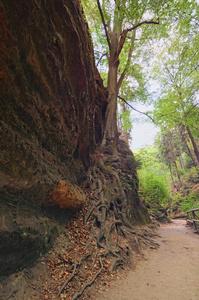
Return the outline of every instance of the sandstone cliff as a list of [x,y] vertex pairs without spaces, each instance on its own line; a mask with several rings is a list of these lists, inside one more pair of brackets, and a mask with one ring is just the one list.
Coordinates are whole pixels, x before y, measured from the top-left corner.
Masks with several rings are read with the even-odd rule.
[[0,265],[6,266],[0,269],[2,276],[27,265],[27,261],[31,261],[45,252],[51,243],[51,235],[55,234],[55,226],[38,210],[40,206],[56,205],[65,208],[75,209],[80,207],[85,200],[84,192],[77,186],[85,179],[85,173],[89,163],[90,156],[94,151],[96,142],[100,141],[102,132],[103,120],[103,108],[106,104],[102,82],[95,68],[93,50],[88,30],[78,1],[52,0],[29,1],[23,0],[0,0],[0,7],[0,226],[1,230],[0,241]]
[[97,88],[95,78],[95,71],[92,46],[88,33],[88,29],[80,12],[78,1],[11,1],[2,1],[0,3],[1,57],[0,87],[1,95],[0,108],[1,132],[0,186],[2,195],[10,194],[14,190],[14,195],[29,201],[33,201],[40,204],[45,199],[48,192],[58,181],[68,179],[73,183],[80,183],[83,177],[85,169],[89,164],[89,157],[95,147],[96,136],[95,127],[100,128],[102,124],[97,124],[95,117],[97,106]]
[[129,249],[134,247],[135,241],[128,240],[127,228],[131,230],[133,225],[146,223],[150,220],[146,210],[141,204],[138,195],[138,180],[136,172],[136,163],[132,153],[123,141],[117,141],[96,149],[102,140],[107,101],[105,88],[95,66],[93,50],[88,28],[78,0],[0,0],[0,266],[0,277],[5,276],[29,266],[47,251],[57,235],[66,223],[72,211],[80,209],[87,199],[81,185],[87,179],[85,184],[91,196],[90,207],[86,219],[92,218],[97,235],[92,237],[98,246],[107,249],[105,257],[110,254],[117,258],[116,265],[122,263],[118,256],[118,249],[111,249],[110,237],[114,231],[130,245],[122,248],[127,261],[129,261]]

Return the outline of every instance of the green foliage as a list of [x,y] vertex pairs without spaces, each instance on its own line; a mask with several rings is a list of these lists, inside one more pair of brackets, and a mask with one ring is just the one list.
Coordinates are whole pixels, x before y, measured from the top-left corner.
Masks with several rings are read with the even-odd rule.
[[192,168],[193,166],[194,168],[193,162],[191,158],[187,153],[183,153],[184,161],[185,169],[187,170]]
[[191,168],[191,169],[186,172],[182,178],[183,181],[194,184],[198,184],[199,182],[199,172],[198,168],[194,167]]
[[136,158],[136,160],[134,155],[127,155],[126,160],[126,164],[129,169],[134,170],[141,168],[141,161]]
[[121,126],[124,131],[128,133],[131,131],[132,127],[132,123],[130,117],[130,111],[127,107],[125,111],[123,110],[120,111],[117,116],[119,121],[120,119],[122,124],[121,125]]
[[142,170],[143,171],[139,173],[140,187],[144,194],[144,200],[152,204],[159,204],[163,205],[164,204],[168,201],[169,197],[168,189],[169,187],[165,180],[164,176],[160,176],[151,172]]
[[131,189],[135,190],[137,187],[137,180],[136,176],[134,179],[133,176],[131,174],[127,174],[121,173],[120,175],[120,179],[122,180],[124,187],[127,190],[133,190]]
[[[152,0],[133,1],[127,0],[118,0],[114,1],[108,0],[82,0],[84,8],[89,25],[94,45],[96,61],[105,84],[109,85],[108,76],[112,73],[110,72],[111,53],[117,53],[117,52],[124,33],[126,29],[128,32],[118,58],[117,78],[118,86],[115,92],[120,95],[126,100],[132,102],[138,101],[144,103],[150,101],[149,96],[148,87],[150,69],[148,67],[150,60],[155,61],[152,75],[153,79],[160,82],[161,86],[157,100],[151,96],[151,101],[155,103],[154,119],[162,127],[166,126],[170,129],[179,123],[185,124],[194,125],[194,118],[199,117],[199,113],[196,103],[196,95],[199,85],[199,76],[197,71],[199,58],[198,50],[199,40],[198,36],[199,14],[199,7],[197,1],[191,0],[183,0],[179,1],[167,0],[156,1]],[[125,131],[129,132],[132,126],[128,111],[119,114],[119,119],[122,119],[122,126]],[[99,2],[101,7],[101,15],[98,6]]]
[[148,147],[140,149],[134,153],[136,161],[137,161],[138,165],[141,165],[141,169],[143,169],[155,174],[157,174],[161,176],[164,176],[165,180],[168,181],[169,174],[168,172],[168,168],[165,164],[161,162],[159,154],[159,149],[156,147],[152,146],[148,146]]
[[168,201],[169,197],[168,188],[169,190],[169,175],[167,167],[158,160],[158,149],[154,147],[150,146],[140,150],[135,153],[136,160],[141,166],[138,172],[139,178],[140,188],[144,194],[142,196],[146,202],[153,204],[160,205],[164,204]]
[[[83,0],[85,10],[91,31],[94,45],[96,61],[107,87],[111,81],[109,76],[115,72],[110,71],[113,54],[117,56],[118,49],[120,49],[118,58],[117,76],[112,82],[118,81],[116,90],[112,92],[128,101],[145,103],[149,101],[149,94],[148,89],[149,77],[153,79],[159,88],[150,98],[154,106],[153,118],[162,130],[162,135],[157,143],[157,147],[148,147],[136,153],[136,163],[132,162],[132,167],[138,165],[140,185],[148,202],[165,203],[169,200],[168,190],[171,179],[176,189],[173,193],[173,200],[175,204],[181,202],[184,196],[185,202],[196,198],[190,193],[191,189],[189,180],[195,171],[188,174],[188,170],[194,163],[194,159],[189,160],[194,146],[190,144],[191,134],[187,135],[189,129],[196,143],[199,141],[199,128],[196,121],[199,117],[198,97],[199,81],[198,63],[199,59],[198,47],[199,43],[198,31],[199,19],[199,6],[196,0],[183,0],[179,1],[167,0],[156,1],[152,0],[134,1],[124,0],[120,1],[102,0],[98,1],[88,0]],[[122,132],[129,133],[132,128],[129,109],[120,102],[122,109],[118,111],[118,122]],[[121,49],[120,48],[124,31],[134,27],[134,26],[140,24],[135,30],[129,30]],[[159,20],[159,24],[142,24],[143,21],[156,21]],[[104,25],[97,4],[100,3],[104,20]],[[150,59],[153,63],[153,70],[148,68]],[[128,184],[128,178],[124,176],[123,180]],[[182,190],[178,191],[180,185],[182,185]]]
[[171,198],[172,200],[170,204],[171,208],[179,207],[182,211],[186,212],[188,210],[199,207],[199,171],[197,168],[193,167],[191,169],[187,170],[183,176],[181,177],[182,183],[182,185],[180,189],[176,191],[175,189],[171,190]]
[[[194,167],[190,169],[186,170],[182,170],[181,181],[181,186],[170,188],[170,178],[168,168],[164,164],[160,162],[161,156],[158,148],[151,146],[140,150],[135,153],[136,160],[141,166],[138,171],[140,187],[139,189],[142,191],[141,195],[147,205],[148,203],[152,209],[149,210],[157,216],[157,208],[158,210],[158,215],[161,214],[161,207],[169,208],[170,211],[174,210],[177,208],[182,211],[185,211],[194,208],[199,207],[199,172],[198,168]],[[164,211],[162,213],[164,216]]]
[[196,208],[198,208],[199,207],[199,203],[197,201],[198,197],[197,200],[195,197],[191,196],[186,196],[180,204],[180,207],[182,211],[187,212],[185,211],[190,210]]
[[153,68],[154,79],[158,81],[161,85],[161,93],[155,102],[154,119],[160,124],[161,128],[168,127],[166,128],[171,129],[178,124],[182,124],[186,126],[194,127],[196,117],[199,113],[199,109],[197,105],[197,97],[199,85],[199,74],[198,69],[199,53],[197,50],[199,43],[198,34],[184,38],[184,36],[176,35],[175,40],[169,41],[163,49],[157,58]]
[[159,151],[159,156],[162,162],[166,164],[168,166],[170,166],[175,163],[175,162],[180,155],[181,153],[179,137],[177,134],[178,133],[177,130],[173,131],[170,131],[165,129],[165,131],[161,130],[163,131],[159,132],[158,138],[156,138],[156,146],[158,147]]

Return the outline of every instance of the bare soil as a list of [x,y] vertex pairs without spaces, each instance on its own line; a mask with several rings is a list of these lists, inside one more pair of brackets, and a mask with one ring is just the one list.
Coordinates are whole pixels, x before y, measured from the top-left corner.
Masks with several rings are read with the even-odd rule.
[[144,251],[144,259],[139,259],[135,270],[132,270],[120,276],[113,282],[111,287],[105,291],[102,287],[98,291],[97,300],[107,299],[108,300],[175,300],[199,300],[199,235],[193,233],[193,229],[186,227],[186,220],[174,220],[170,223],[161,225],[158,230],[159,236],[156,240],[160,245],[159,249],[155,250],[150,250],[148,249]]
[[[199,300],[199,269],[198,265],[199,257],[199,235],[193,233],[193,229],[186,227],[186,220],[175,220],[170,223],[162,225],[157,229],[158,236],[155,238],[155,242],[159,243],[159,248],[148,245],[144,248],[142,246],[142,253],[134,252],[134,258],[133,269],[129,267],[124,270],[118,270],[109,275],[105,273],[79,298],[83,300],[182,300]],[[49,269],[49,262],[57,261],[57,253],[64,253],[68,247],[68,237],[61,235],[54,248],[49,253],[46,258],[44,258],[34,267],[12,275],[4,281],[0,283],[0,299],[5,300],[11,299],[18,300],[26,300],[33,299],[37,300],[46,299],[55,299],[51,286],[57,289],[56,286],[62,283],[63,279],[59,270],[59,265],[55,265],[59,278]],[[70,286],[67,295],[68,296],[61,295],[60,299],[72,299],[69,297],[70,291]]]

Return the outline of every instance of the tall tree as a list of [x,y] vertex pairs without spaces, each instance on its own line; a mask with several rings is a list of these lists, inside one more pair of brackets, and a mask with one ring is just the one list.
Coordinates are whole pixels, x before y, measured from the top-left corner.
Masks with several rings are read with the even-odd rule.
[[[86,11],[93,11],[93,15],[95,12],[95,25],[98,20],[98,26],[96,25],[98,31],[98,35],[102,35],[102,29],[104,30],[106,41],[106,46],[101,37],[102,47],[106,48],[105,52],[108,59],[108,73],[107,80],[108,102],[106,113],[106,120],[103,143],[104,145],[107,140],[114,140],[117,136],[117,99],[123,82],[129,71],[133,72],[132,67],[133,64],[132,59],[133,52],[136,46],[137,38],[142,39],[145,35],[147,26],[149,26],[152,33],[152,27],[160,23],[160,20],[171,1],[163,1],[165,0],[155,1],[145,0],[141,1],[117,0],[113,1],[107,0],[97,0],[98,15],[94,1],[85,1],[85,6],[89,7]],[[98,18],[99,14],[101,19],[101,27]]]
[[158,140],[156,140],[156,144],[159,144],[160,155],[161,159],[169,168],[173,185],[174,185],[173,174],[173,170],[172,165],[178,178],[179,184],[181,184],[181,181],[179,172],[178,167],[176,162],[178,157],[180,156],[180,153],[179,148],[176,142],[175,141],[175,136],[173,132],[168,130],[166,132],[164,131],[161,132],[161,135],[158,142]]
[[121,137],[127,144],[129,147],[130,132],[132,128],[132,123],[130,121],[130,111],[127,106],[125,102],[123,101],[121,101],[121,105],[120,112],[118,112],[118,128],[119,132],[121,135]]
[[185,153],[187,153],[190,157],[192,161],[193,165],[193,166],[197,166],[196,161],[195,163],[194,155],[192,153],[187,141],[187,135],[186,130],[183,125],[184,124],[180,124],[177,128],[178,132],[179,132],[180,138],[182,142],[183,146],[184,144],[184,149]]
[[181,124],[186,129],[192,144],[198,166],[199,166],[199,153],[196,142],[195,137],[198,138],[198,134],[194,137],[193,132],[197,133],[197,129],[199,129],[199,125],[197,116],[199,115],[198,90],[199,86],[199,55],[198,51],[199,41],[198,35],[194,35],[192,38],[186,39],[180,35],[175,42],[174,41],[168,49],[164,49],[159,58],[163,63],[161,66],[159,60],[154,69],[156,78],[162,84],[162,92],[155,104],[154,118],[156,122],[165,126],[171,129]]
[[[145,47],[150,53],[150,38],[154,37],[155,33],[159,32],[161,36],[165,36],[165,32],[170,29],[172,23],[180,22],[182,26],[186,18],[186,26],[195,7],[193,0],[189,1],[183,0],[177,3],[170,0],[141,0],[143,1],[117,0],[114,1],[110,0],[84,0],[84,6],[85,10],[96,30],[92,37],[99,42],[98,49],[103,52],[98,55],[99,60],[108,60],[107,67],[102,70],[108,73],[107,77],[108,103],[106,113],[106,120],[103,143],[104,145],[108,139],[113,141],[117,136],[117,99],[122,85],[127,76],[134,77],[139,67],[139,59],[135,55],[135,51],[140,43],[145,42]],[[138,78],[135,79],[139,82]],[[131,83],[133,81],[131,77]]]

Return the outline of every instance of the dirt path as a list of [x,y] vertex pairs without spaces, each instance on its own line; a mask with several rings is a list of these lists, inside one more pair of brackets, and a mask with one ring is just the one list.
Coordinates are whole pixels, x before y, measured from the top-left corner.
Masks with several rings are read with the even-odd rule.
[[96,297],[97,300],[171,300],[199,300],[199,235],[194,234],[192,229],[186,227],[186,221],[182,220],[176,220],[169,224],[163,225],[157,230],[160,236],[157,241],[160,245],[159,250],[150,250],[144,253],[145,259],[140,261],[137,265],[135,270],[127,273],[124,278],[118,278],[109,290]]

